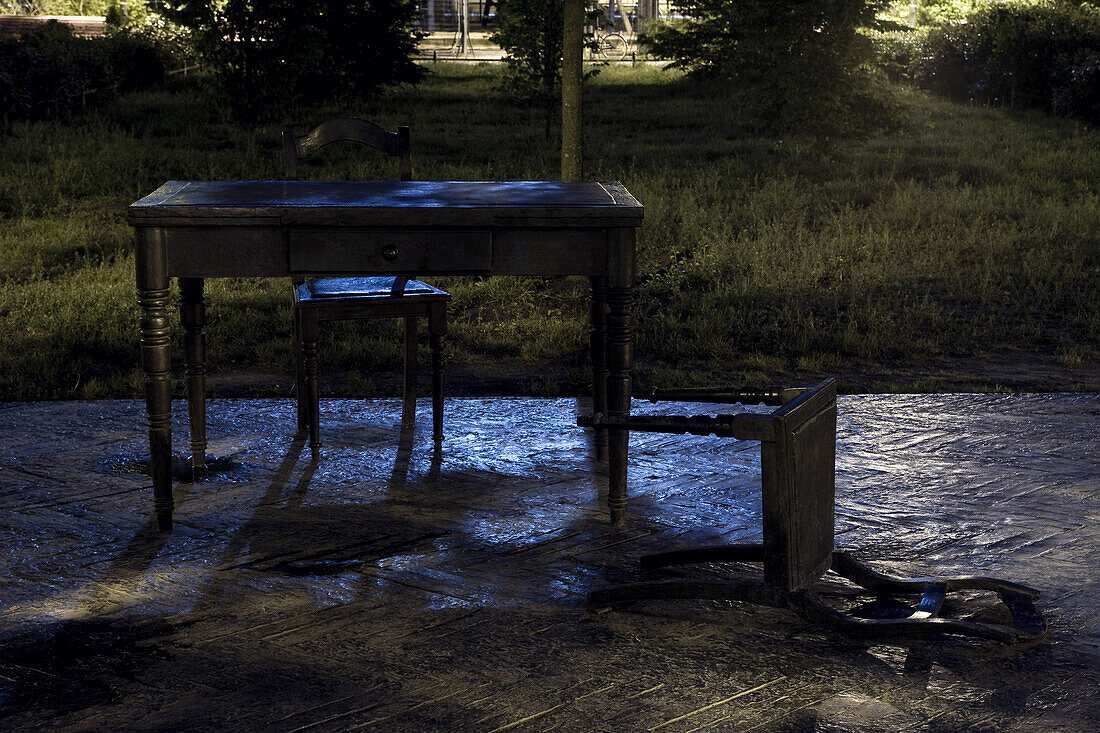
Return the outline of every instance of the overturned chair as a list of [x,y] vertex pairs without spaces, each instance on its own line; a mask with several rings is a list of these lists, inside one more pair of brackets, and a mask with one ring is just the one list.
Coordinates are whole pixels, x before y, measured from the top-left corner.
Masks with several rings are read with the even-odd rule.
[[[710,390],[679,390],[654,393],[654,399],[777,406],[772,412],[709,416],[635,416],[613,419],[598,414],[578,420],[581,425],[636,431],[702,435],[761,441],[763,543],[678,550],[642,557],[642,569],[697,563],[763,563],[763,580],[674,580],[632,583],[595,590],[589,594],[589,603],[597,608],[648,599],[725,599],[790,609],[809,621],[858,635],[891,636],[955,633],[1006,642],[1038,639],[1046,634],[1046,624],[1033,602],[1041,592],[1019,584],[987,577],[966,577],[906,579],[890,577],[871,569],[849,553],[834,548],[834,506],[836,423],[836,385],[831,379],[810,388],[788,388],[751,392],[718,392]],[[880,596],[912,596],[916,606],[895,604],[889,617],[864,617],[824,603],[819,582],[828,570]],[[975,621],[941,616],[947,593],[960,590],[995,591],[1012,615],[1009,623]]]

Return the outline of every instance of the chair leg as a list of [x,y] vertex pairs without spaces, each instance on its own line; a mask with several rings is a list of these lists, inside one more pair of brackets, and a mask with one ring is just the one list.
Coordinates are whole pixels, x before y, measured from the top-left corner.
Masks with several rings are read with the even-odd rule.
[[[603,606],[652,599],[724,599],[790,609],[812,623],[829,626],[853,635],[875,637],[922,636],[949,633],[978,637],[1006,643],[1041,639],[1047,632],[1046,622],[1033,603],[1040,591],[1019,584],[987,577],[965,577],[906,579],[887,576],[870,568],[846,552],[833,551],[832,569],[843,577],[868,590],[885,595],[921,595],[918,605],[908,615],[894,618],[863,618],[828,606],[814,590],[792,590],[753,581],[678,580],[625,584],[591,591],[588,597],[590,605]],[[1011,613],[1012,623],[1003,624],[942,617],[938,615],[950,590],[994,590]],[[642,568],[703,562],[762,562],[765,549],[760,545],[738,545],[676,551],[642,557]]]
[[304,345],[302,331],[302,321],[301,310],[295,307],[294,314],[296,372],[296,402],[297,436],[306,435],[309,431],[309,422],[308,418],[309,406],[305,366]]
[[319,323],[316,315],[307,310],[300,311],[302,341],[301,356],[303,363],[304,376],[307,405],[307,422],[311,448],[316,450],[320,447],[319,432],[319,376],[318,353]]
[[[607,414],[607,395],[606,386],[608,375],[606,364],[606,290],[603,277],[592,277],[591,282],[590,325],[590,355],[592,367],[593,393],[592,413]],[[596,428],[594,437],[597,461],[607,461],[608,433],[606,428]]]
[[205,468],[205,455],[207,446],[205,413],[205,357],[206,337],[205,332],[206,316],[204,298],[204,281],[200,278],[179,278],[181,296],[180,315],[185,331],[186,357],[186,376],[189,416],[192,480]]
[[[955,633],[977,636],[1005,642],[1041,639],[1047,632],[1046,622],[1033,602],[1042,595],[1039,590],[1020,584],[995,578],[975,576],[935,577],[909,579],[889,576],[871,569],[846,551],[833,551],[832,571],[860,586],[882,594],[922,594],[921,602],[916,610],[907,617],[896,619],[859,619],[834,611],[815,597],[811,604],[822,606],[834,615],[833,621],[847,625],[852,632],[860,633],[865,629],[867,634],[914,634]],[[996,592],[1013,619],[1011,624],[994,624],[944,618],[937,616],[947,592],[958,590],[984,590]]]
[[874,570],[846,551],[835,550],[833,554],[831,568],[836,573],[869,590],[890,594],[923,593],[925,586],[931,583],[946,583],[948,591],[955,590],[986,590],[1024,595],[1033,599],[1039,598],[1041,594],[1039,590],[1020,584],[995,578],[976,576],[960,576],[948,578],[900,578],[889,576]]
[[405,319],[405,361],[402,414],[402,427],[410,427],[415,424],[417,376],[417,317],[408,315]]
[[446,309],[446,303],[432,304],[429,319],[429,331],[432,356],[432,388],[433,438],[436,443],[443,441],[444,380],[445,370],[445,355],[444,350],[447,332]]
[[760,544],[745,544],[685,549],[643,556],[639,562],[643,570],[675,565],[720,562],[733,562],[760,563],[764,562],[765,552],[764,546]]

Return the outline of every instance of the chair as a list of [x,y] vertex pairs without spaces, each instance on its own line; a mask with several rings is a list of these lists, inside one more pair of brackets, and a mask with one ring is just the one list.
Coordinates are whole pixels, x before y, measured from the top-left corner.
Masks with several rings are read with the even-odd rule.
[[[405,318],[405,362],[402,419],[403,426],[411,426],[415,420],[417,369],[417,318],[427,318],[432,356],[433,439],[442,442],[443,394],[443,349],[447,331],[446,308],[451,295],[423,282],[398,276],[331,278],[295,282],[293,291],[297,350],[297,416],[299,433],[308,432],[312,449],[319,448],[318,334],[320,321],[377,318]],[[326,121],[305,135],[296,136],[290,131],[283,131],[284,166],[287,179],[297,179],[299,161],[335,142],[351,142],[364,144],[397,158],[400,180],[412,180],[409,128],[401,126],[393,133],[361,118],[346,116]]]
[[[779,407],[771,412],[710,416],[634,416],[612,420],[600,415],[579,419],[580,424],[601,426],[611,429],[701,435],[761,441],[763,543],[678,550],[642,557],[642,569],[694,563],[763,563],[763,580],[677,580],[634,583],[595,590],[589,594],[590,605],[607,606],[647,599],[728,599],[790,609],[808,620],[858,635],[919,635],[943,633],[970,635],[1005,642],[1043,637],[1047,625],[1033,603],[1041,592],[1012,582],[982,577],[900,579],[876,572],[849,553],[834,548],[834,502],[836,410],[836,384],[830,379],[808,389],[790,388],[753,392],[721,392],[690,390],[656,393],[655,398],[697,401],[756,403]],[[828,605],[821,599],[819,581],[829,570],[876,594],[920,596],[915,608],[894,603],[889,617],[867,618]],[[940,616],[947,592],[957,590],[984,590],[997,592],[1012,616],[1012,623],[991,623]]]

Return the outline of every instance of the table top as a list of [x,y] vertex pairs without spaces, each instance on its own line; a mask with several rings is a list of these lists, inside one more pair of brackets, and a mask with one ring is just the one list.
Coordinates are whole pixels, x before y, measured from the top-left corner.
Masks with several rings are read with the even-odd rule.
[[637,226],[643,217],[643,207],[619,182],[512,181],[508,182],[421,181],[168,181],[154,192],[129,206],[128,222],[135,226],[273,223],[288,225],[408,225],[410,210],[416,210],[416,225],[508,225],[519,221],[544,225]]

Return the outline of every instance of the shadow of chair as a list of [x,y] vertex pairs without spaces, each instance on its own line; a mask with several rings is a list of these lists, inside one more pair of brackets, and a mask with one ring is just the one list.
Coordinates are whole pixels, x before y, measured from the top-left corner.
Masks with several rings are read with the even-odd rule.
[[[680,390],[654,394],[660,399],[770,405],[778,408],[770,412],[709,416],[633,416],[612,420],[600,415],[579,419],[579,424],[603,426],[609,429],[699,435],[761,442],[763,543],[678,550],[642,557],[642,569],[697,563],[763,563],[763,581],[684,579],[634,583],[595,590],[589,594],[590,605],[605,606],[650,599],[725,599],[791,609],[807,620],[858,635],[889,636],[955,633],[1006,642],[1042,638],[1047,625],[1033,603],[1040,591],[1011,582],[983,577],[901,579],[883,575],[834,545],[836,386],[831,379],[812,387],[750,392]],[[867,617],[829,605],[822,598],[820,582],[828,570],[881,597],[877,607],[890,606],[889,617]],[[942,616],[948,592],[962,590],[994,591],[1012,615],[1008,624]],[[917,604],[889,603],[881,596],[914,596]]]
[[[297,354],[298,433],[308,433],[312,450],[319,448],[319,390],[318,343],[320,322],[329,320],[404,318],[405,326],[402,426],[409,427],[414,423],[417,379],[417,327],[419,318],[427,319],[432,357],[433,439],[442,442],[444,347],[447,329],[446,310],[451,295],[426,283],[399,275],[391,276],[328,278],[294,282],[294,305]],[[284,175],[291,180],[298,178],[298,163],[327,146],[341,141],[366,145],[398,159],[399,180],[412,180],[409,127],[400,127],[393,133],[361,118],[347,116],[328,120],[304,135],[296,136],[290,131],[283,131]]]

